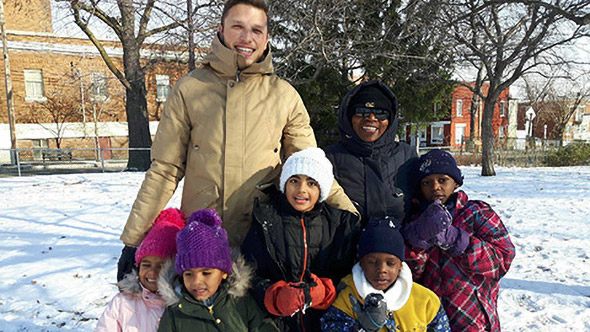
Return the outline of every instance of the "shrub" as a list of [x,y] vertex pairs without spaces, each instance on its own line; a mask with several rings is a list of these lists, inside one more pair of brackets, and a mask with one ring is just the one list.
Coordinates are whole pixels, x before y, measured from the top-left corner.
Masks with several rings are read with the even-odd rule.
[[560,148],[554,152],[548,155],[545,162],[548,166],[567,166],[590,165],[590,144],[582,143],[573,143],[566,146]]

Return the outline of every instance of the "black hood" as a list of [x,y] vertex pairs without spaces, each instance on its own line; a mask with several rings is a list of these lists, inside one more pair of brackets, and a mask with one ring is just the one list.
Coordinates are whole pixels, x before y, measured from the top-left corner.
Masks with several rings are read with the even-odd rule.
[[[384,147],[389,146],[395,142],[395,138],[398,126],[398,108],[397,99],[391,90],[385,85],[379,81],[373,80],[358,85],[346,94],[340,104],[338,118],[338,124],[341,134],[341,141],[349,151],[354,151],[356,154],[368,156],[372,154],[374,150],[378,150]],[[374,86],[382,90],[383,93],[390,98],[391,103],[393,106],[393,111],[390,115],[388,127],[383,135],[375,142],[363,142],[353,130],[348,114],[348,107],[351,100],[360,90],[368,86]]]

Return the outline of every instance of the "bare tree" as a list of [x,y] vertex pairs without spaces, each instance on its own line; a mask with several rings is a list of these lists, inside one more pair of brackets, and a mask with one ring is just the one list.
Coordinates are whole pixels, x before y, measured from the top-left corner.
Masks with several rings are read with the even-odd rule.
[[[126,90],[126,111],[129,133],[129,148],[148,148],[152,145],[149,129],[145,79],[146,67],[152,65],[154,60],[143,64],[140,53],[145,46],[154,42],[156,37],[180,27],[186,22],[186,3],[179,0],[164,1],[156,0],[142,0],[138,1],[128,0],[104,1],[82,0],[58,0],[67,5],[75,22],[97,48],[109,70],[113,73]],[[96,22],[100,22],[109,29],[118,39],[121,43],[123,51],[123,65],[121,69],[113,57],[106,52],[106,43],[97,37],[103,32],[97,27]],[[146,170],[150,163],[149,151],[139,151],[133,150],[129,152],[128,170]],[[203,7],[196,6],[194,13]],[[208,2],[202,6],[209,6]]]
[[[588,31],[582,26],[573,25],[564,15],[562,11],[557,11],[533,1],[527,1],[508,3],[491,2],[484,0],[461,0],[447,3],[445,15],[441,16],[445,26],[449,27],[459,55],[458,61],[465,63],[482,63],[489,83],[489,88],[483,100],[482,133],[482,176],[495,176],[493,160],[494,140],[492,121],[495,107],[500,93],[525,74],[540,69],[545,69],[549,66],[571,61],[564,57],[561,48],[580,38],[588,36]],[[561,7],[565,12],[569,8]]]
[[584,102],[590,98],[590,87],[586,87],[579,82],[586,82],[581,78],[570,77],[566,79],[561,79],[553,77],[548,78],[538,77],[534,78],[530,76],[525,78],[525,91],[530,104],[537,114],[536,121],[536,129],[547,124],[548,133],[549,137],[559,140],[559,146],[563,145],[564,134],[568,124],[581,125],[581,114],[579,108]]
[[49,88],[45,92],[45,100],[33,103],[29,108],[29,112],[22,115],[18,122],[29,123],[37,123],[46,130],[53,134],[55,143],[57,148],[61,148],[63,135],[69,123],[74,122],[80,122],[82,119],[81,107],[78,87],[74,83],[72,77],[64,76]]

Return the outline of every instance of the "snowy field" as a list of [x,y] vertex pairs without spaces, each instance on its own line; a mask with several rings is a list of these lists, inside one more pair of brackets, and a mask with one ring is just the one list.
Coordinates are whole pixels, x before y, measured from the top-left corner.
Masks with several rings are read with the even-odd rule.
[[[102,174],[59,175],[0,179],[0,331],[92,331],[106,304],[115,293],[116,265],[122,245],[118,239],[143,177],[142,173],[112,173]],[[590,331],[590,167],[550,168],[496,168],[497,177],[480,177],[478,167],[462,167],[466,179],[464,189],[472,199],[482,199],[491,204],[503,219],[516,246],[517,255],[510,270],[501,282],[499,309],[503,331]],[[177,194],[168,206],[178,207],[180,200]]]

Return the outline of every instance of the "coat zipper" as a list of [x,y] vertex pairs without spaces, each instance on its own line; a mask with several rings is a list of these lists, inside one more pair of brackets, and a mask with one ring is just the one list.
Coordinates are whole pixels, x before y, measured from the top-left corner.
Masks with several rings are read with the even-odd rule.
[[300,277],[300,282],[303,282],[303,278],[307,267],[307,257],[308,247],[306,237],[306,229],[303,216],[301,218],[301,222],[303,233],[304,253],[304,262],[301,276]]
[[[301,217],[301,223],[303,232],[304,254],[304,262],[301,276],[300,277],[300,282],[303,282],[303,278],[305,274],[305,272],[307,268],[307,259],[308,249],[306,231],[303,215]],[[304,316],[303,311],[299,312],[300,322],[302,329],[303,332],[306,332],[306,330],[304,322]]]

